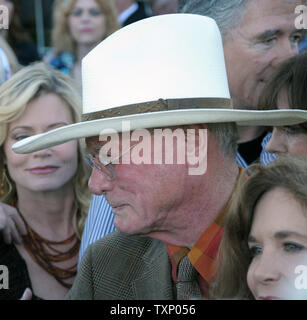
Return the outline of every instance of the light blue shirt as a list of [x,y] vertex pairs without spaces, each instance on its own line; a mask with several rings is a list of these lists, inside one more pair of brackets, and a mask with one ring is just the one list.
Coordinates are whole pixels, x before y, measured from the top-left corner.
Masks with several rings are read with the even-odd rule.
[[[81,245],[79,255],[79,264],[86,249],[90,244],[112,232],[116,230],[116,229],[113,223],[114,219],[111,206],[108,203],[103,195],[97,196],[98,195],[93,195],[92,199],[81,240]],[[267,133],[269,134],[263,139],[262,145],[263,149],[260,156],[260,160],[265,166],[274,160],[276,156],[265,151],[265,147],[271,136],[271,133]],[[237,153],[236,157],[236,161],[239,166],[243,168],[247,168],[247,164],[239,153]]]

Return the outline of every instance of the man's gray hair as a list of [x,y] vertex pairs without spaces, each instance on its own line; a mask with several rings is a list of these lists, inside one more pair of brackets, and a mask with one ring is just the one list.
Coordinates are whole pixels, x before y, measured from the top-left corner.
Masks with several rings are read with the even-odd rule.
[[208,125],[208,129],[219,145],[225,157],[235,158],[237,151],[237,146],[238,136],[237,125],[234,123],[209,123]]
[[227,40],[231,35],[232,30],[239,26],[245,13],[247,5],[251,0],[178,0],[178,12],[184,13],[188,13],[197,14],[213,18],[216,22],[222,34],[223,40]]

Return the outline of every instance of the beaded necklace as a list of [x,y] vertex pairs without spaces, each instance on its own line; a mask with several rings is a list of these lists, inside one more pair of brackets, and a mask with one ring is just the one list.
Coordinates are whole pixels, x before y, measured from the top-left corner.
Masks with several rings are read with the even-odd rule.
[[[20,215],[24,222],[27,230],[27,234],[22,237],[24,246],[27,251],[34,260],[47,272],[51,275],[62,285],[67,288],[71,288],[72,284],[66,282],[65,280],[69,279],[76,276],[77,271],[77,263],[72,266],[68,268],[61,268],[54,265],[54,263],[62,262],[70,259],[77,255],[79,251],[80,245],[80,240],[77,238],[75,233],[68,238],[62,241],[51,241],[42,237],[29,226],[22,214],[18,211],[19,215]],[[52,246],[57,246],[66,245],[73,242],[75,239],[75,243],[68,250],[64,252],[60,251]]]

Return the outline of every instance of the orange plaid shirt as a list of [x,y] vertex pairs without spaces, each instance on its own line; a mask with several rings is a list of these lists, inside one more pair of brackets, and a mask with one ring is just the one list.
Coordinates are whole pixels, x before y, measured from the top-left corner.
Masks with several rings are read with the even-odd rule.
[[[227,213],[231,200],[232,196],[235,192],[237,188],[237,183],[231,196],[223,209],[215,220],[204,232],[191,250],[185,247],[180,247],[168,244],[166,246],[172,265],[172,277],[174,282],[177,283],[177,268],[180,261],[185,255],[187,255],[192,264],[199,273],[198,281],[204,297],[208,299],[208,290],[216,274],[217,269],[216,260],[217,254],[223,233],[223,227],[225,215]],[[243,171],[240,167],[240,175]]]

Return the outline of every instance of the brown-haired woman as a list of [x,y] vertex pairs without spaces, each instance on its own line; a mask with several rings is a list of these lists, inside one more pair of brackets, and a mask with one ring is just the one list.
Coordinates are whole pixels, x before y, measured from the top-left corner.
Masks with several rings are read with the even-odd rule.
[[268,166],[255,165],[243,172],[239,189],[232,203],[226,219],[224,233],[219,253],[220,265],[215,284],[211,292],[212,298],[221,299],[257,299],[261,300],[282,299],[307,299],[307,290],[302,290],[307,279],[307,163],[306,158],[291,158],[285,155]]

